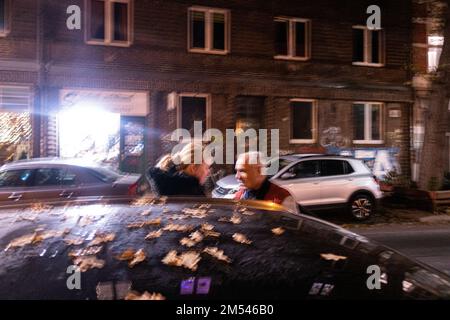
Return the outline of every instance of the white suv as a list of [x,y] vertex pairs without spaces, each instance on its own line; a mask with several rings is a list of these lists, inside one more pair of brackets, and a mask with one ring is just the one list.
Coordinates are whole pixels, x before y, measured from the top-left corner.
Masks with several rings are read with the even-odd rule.
[[[333,209],[345,207],[356,220],[365,220],[375,212],[378,202],[383,196],[379,186],[369,168],[360,160],[348,157],[320,155],[292,155],[280,157],[280,169],[270,180],[288,190],[294,197],[296,201],[304,211],[315,211],[323,209]],[[239,187],[239,182],[232,176],[227,176],[217,182],[217,186],[213,192],[213,197],[224,198],[232,198]]]

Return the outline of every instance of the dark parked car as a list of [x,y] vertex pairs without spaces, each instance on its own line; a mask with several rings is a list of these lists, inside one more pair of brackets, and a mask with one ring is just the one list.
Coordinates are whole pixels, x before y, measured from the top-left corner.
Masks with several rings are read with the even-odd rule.
[[[0,299],[117,299],[154,298],[177,299],[339,299],[347,298],[368,299],[450,299],[450,278],[443,273],[339,227],[311,217],[288,213],[276,205],[258,202],[235,202],[220,199],[156,199],[144,198],[131,203],[127,200],[54,202],[38,206],[4,206],[0,208]],[[80,288],[76,286],[76,270],[72,265],[79,266]]]
[[19,201],[36,201],[40,199],[59,198],[69,198],[89,196],[115,196],[136,195],[141,187],[140,181],[143,180],[140,175],[130,174],[123,174],[97,164],[84,162],[76,159],[36,159],[34,160],[19,161],[3,165],[0,169],[0,203],[13,203]]

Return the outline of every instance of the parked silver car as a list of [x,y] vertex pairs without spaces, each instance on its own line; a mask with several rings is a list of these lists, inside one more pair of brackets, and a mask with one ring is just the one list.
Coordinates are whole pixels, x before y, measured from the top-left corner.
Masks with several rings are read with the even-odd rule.
[[[315,211],[325,209],[345,208],[356,220],[365,220],[375,213],[377,203],[383,195],[375,178],[370,170],[362,160],[347,157],[323,155],[291,155],[279,157],[279,170],[270,180],[290,191],[298,204],[307,211]],[[240,183],[232,174],[218,181],[212,197],[223,198],[233,198],[240,186]]]
[[35,159],[31,160],[25,160],[9,163],[0,167],[0,204],[8,204],[16,202],[35,201],[42,199],[67,199],[79,197],[94,196],[112,196],[135,195],[139,193],[141,175],[129,174],[124,174],[103,166],[93,163],[88,163],[78,159]]

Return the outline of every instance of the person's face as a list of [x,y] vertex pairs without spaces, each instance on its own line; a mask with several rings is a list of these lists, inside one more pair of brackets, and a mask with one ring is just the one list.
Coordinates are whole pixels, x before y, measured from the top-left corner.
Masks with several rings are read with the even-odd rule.
[[199,165],[194,165],[193,170],[193,176],[194,176],[198,179],[200,184],[202,185],[205,184],[205,183],[207,179],[210,174],[210,166],[205,163],[203,163]]
[[249,164],[244,161],[238,161],[235,166],[236,173],[235,177],[248,189],[256,189],[256,188],[260,182],[261,178],[260,165],[258,164]]

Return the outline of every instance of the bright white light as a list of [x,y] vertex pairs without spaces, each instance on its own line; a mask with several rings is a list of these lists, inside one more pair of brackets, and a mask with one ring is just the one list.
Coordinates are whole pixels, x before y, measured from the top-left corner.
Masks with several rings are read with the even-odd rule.
[[79,104],[68,109],[61,111],[59,115],[60,141],[60,151],[61,157],[82,157],[87,160],[98,161],[110,160],[118,156],[119,150],[120,114],[112,113],[103,110],[91,104]]

